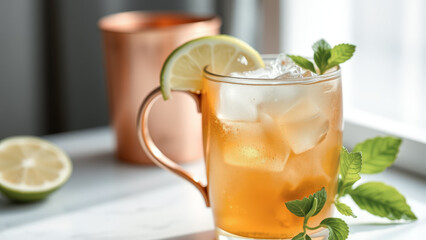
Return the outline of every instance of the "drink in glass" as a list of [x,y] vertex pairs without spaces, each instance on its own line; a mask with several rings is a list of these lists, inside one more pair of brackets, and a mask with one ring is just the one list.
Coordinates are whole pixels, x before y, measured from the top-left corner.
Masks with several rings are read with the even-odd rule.
[[[339,70],[320,76],[303,76],[303,74],[290,74],[276,78],[252,78],[250,73],[236,77],[211,74],[208,69],[204,72],[202,98],[202,108],[204,147],[208,181],[208,189],[216,227],[223,233],[252,238],[291,238],[302,230],[303,219],[289,212],[284,203],[305,197],[325,187],[328,195],[327,201],[322,211],[316,216],[309,220],[310,225],[317,225],[323,219],[331,215],[331,205],[337,189],[338,160],[341,147],[342,131],[342,105],[341,82]],[[254,77],[260,73],[253,72]]]

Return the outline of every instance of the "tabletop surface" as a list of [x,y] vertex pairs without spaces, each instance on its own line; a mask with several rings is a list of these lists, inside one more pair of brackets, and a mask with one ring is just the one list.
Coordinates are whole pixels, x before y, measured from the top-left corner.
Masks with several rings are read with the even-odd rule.
[[[119,162],[114,155],[114,140],[110,128],[98,128],[81,131],[47,136],[46,138],[59,146],[69,154],[73,162],[73,174],[68,182],[59,190],[43,201],[29,204],[17,204],[0,197],[0,239],[10,240],[29,239],[39,240],[64,239],[129,239],[147,240],[152,239],[175,240],[214,240],[213,221],[210,209],[205,207],[202,197],[194,187],[175,176],[154,166],[138,166]],[[349,223],[350,229],[350,239],[416,239],[425,234],[423,230],[426,226],[426,178],[396,169],[391,168],[384,172],[373,176],[365,176],[363,180],[383,181],[395,187],[404,194],[418,218],[416,222],[391,222],[385,219],[372,216],[356,207],[348,197],[341,200],[353,208],[358,218],[343,217]],[[201,160],[195,163],[185,165],[186,169],[201,177],[204,175],[204,168]]]

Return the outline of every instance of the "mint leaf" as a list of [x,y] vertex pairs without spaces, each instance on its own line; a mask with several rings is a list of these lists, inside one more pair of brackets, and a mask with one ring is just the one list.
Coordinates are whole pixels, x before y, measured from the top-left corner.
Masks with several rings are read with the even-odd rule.
[[342,240],[347,239],[349,232],[349,228],[347,224],[341,219],[337,218],[325,218],[320,224],[320,226],[328,228],[329,232],[329,235],[328,240]]
[[307,198],[305,197],[301,200],[295,200],[287,202],[285,204],[288,210],[294,214],[299,217],[307,217],[313,207],[315,197],[317,199],[317,203],[316,210],[313,210],[313,212],[311,216],[314,216],[319,213],[322,209],[326,201],[326,193],[325,188],[323,188],[319,191],[318,191],[311,195]]
[[360,179],[359,171],[360,172],[361,171],[362,159],[361,153],[357,152],[355,152],[349,153],[346,148],[342,147],[341,153],[340,156],[340,166],[341,184],[339,188],[338,196],[342,196],[344,195],[346,190],[352,187],[354,183]]
[[312,48],[314,52],[320,51],[323,50],[330,50],[331,48],[331,46],[323,39],[321,39],[319,40],[313,44]]
[[362,209],[366,210],[372,214],[378,216],[387,218],[391,220],[397,220],[399,219],[414,220],[418,218],[415,215],[411,210],[410,206],[406,202],[406,200],[402,194],[398,192],[395,188],[380,182],[369,182],[361,185],[349,192],[350,195],[358,206]]
[[318,214],[322,209],[323,208],[327,198],[327,194],[325,188],[323,187],[322,189],[318,191],[313,194],[313,197],[318,199],[318,203],[317,208],[316,210],[312,216],[314,216]]
[[[327,70],[332,68],[339,64],[344,62],[350,59],[355,51],[355,46],[350,44],[341,44],[337,45],[332,48],[323,38],[313,44],[312,48],[314,51],[314,61],[319,71],[320,75],[325,73]],[[292,55],[286,55],[289,57],[298,65],[303,68],[309,70],[314,73],[316,73],[315,67],[313,63],[305,58],[300,56]]]
[[312,206],[310,210],[306,215],[305,218],[309,218],[314,215],[318,207],[318,198],[314,197]]
[[[341,177],[339,177],[338,180],[338,187],[337,192],[338,194],[341,193],[341,196],[345,195],[343,187],[343,183]],[[341,162],[342,162],[341,158],[340,161]]]
[[351,216],[355,218],[357,217],[353,212],[351,208],[347,205],[343,203],[340,202],[336,202],[334,203],[337,210],[342,214],[346,216]]
[[402,140],[400,138],[390,137],[375,137],[377,138],[367,139],[366,141],[359,143],[355,146],[353,151],[362,152],[363,161],[362,166],[361,173],[377,173],[381,172],[393,164],[397,157]]
[[315,43],[312,47],[314,51],[314,60],[316,64],[320,71],[320,74],[322,74],[327,70],[328,60],[331,56],[331,50],[330,52],[331,46],[323,39],[321,39]]
[[302,232],[300,233],[291,239],[294,240],[311,240],[311,238],[306,233]]
[[329,69],[342,63],[343,63],[348,60],[352,57],[356,47],[355,45],[347,44],[340,44],[333,47],[330,52],[331,52],[331,56],[328,60],[327,70],[328,69]]
[[301,200],[295,200],[287,202],[285,204],[288,210],[294,214],[299,217],[305,217],[307,214],[311,209],[312,205],[312,201],[308,198],[307,199],[306,197]]
[[292,55],[286,55],[290,58],[298,65],[301,67],[314,73],[316,73],[315,67],[314,66],[312,62],[305,58],[300,56]]

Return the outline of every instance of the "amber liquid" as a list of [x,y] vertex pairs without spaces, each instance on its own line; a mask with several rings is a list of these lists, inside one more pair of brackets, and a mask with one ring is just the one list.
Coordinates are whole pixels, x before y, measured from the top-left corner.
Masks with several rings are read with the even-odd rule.
[[[223,119],[219,116],[221,101],[226,101],[219,93],[225,83],[218,83],[204,79],[204,88],[202,105],[204,146],[208,181],[208,189],[216,227],[237,236],[255,238],[291,238],[301,231],[304,219],[294,215],[287,210],[285,202],[306,197],[324,187],[327,192],[327,201],[322,211],[317,215],[309,220],[308,225],[315,226],[323,219],[332,215],[332,201],[337,189],[338,162],[342,136],[342,112],[340,79],[309,85],[300,85],[302,94],[293,101],[302,102],[291,110],[287,107],[265,116],[259,109],[259,118],[254,120]],[[313,100],[308,103],[303,102],[306,97]],[[313,112],[311,117],[303,112]]]

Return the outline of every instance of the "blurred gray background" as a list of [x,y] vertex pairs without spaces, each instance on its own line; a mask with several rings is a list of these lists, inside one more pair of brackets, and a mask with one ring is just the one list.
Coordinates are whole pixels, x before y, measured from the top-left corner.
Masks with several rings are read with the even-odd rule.
[[[256,47],[262,47],[259,42],[263,15],[261,10],[263,5],[261,0],[127,0],[0,0],[0,138],[18,134],[41,135],[105,125],[109,123],[101,38],[97,22],[103,16],[118,12],[134,10],[168,10],[183,11],[198,14],[216,14],[222,17],[224,24],[221,32],[236,35]],[[275,49],[271,49],[272,45],[266,44],[271,52],[279,50],[277,44]],[[269,3],[278,2],[274,0]]]

